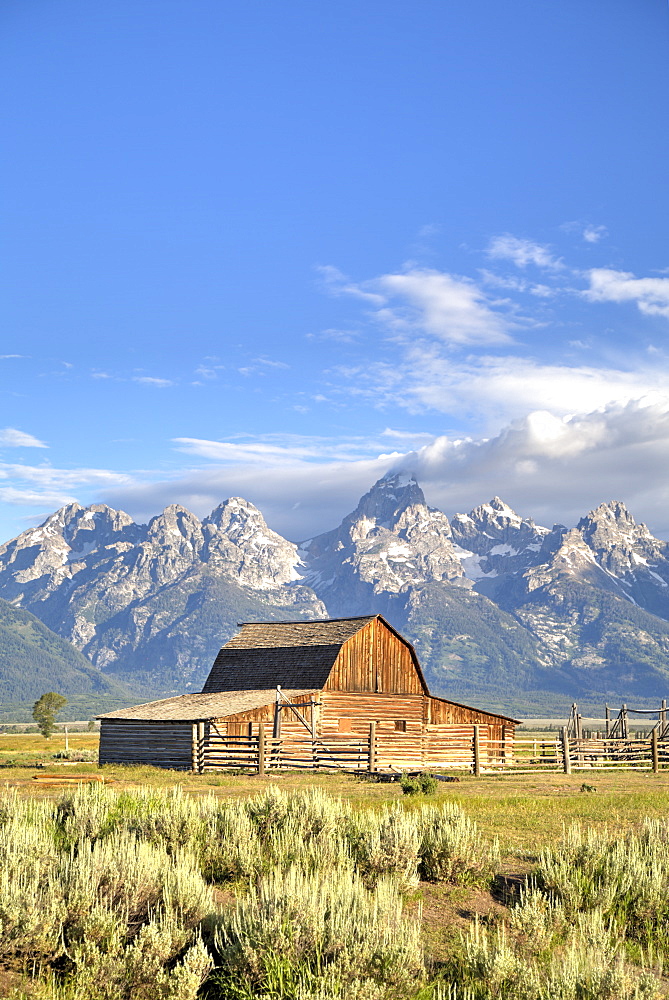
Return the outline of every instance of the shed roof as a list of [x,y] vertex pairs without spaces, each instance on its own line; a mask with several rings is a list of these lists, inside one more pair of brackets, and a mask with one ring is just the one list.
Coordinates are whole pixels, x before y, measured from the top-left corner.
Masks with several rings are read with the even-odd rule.
[[[273,704],[276,698],[276,686],[263,690],[254,689],[223,692],[189,694],[160,700],[110,712],[97,717],[103,720],[172,721],[201,721],[228,716]],[[300,689],[284,690],[283,694],[289,699],[311,693],[311,689]]]
[[275,688],[279,684],[282,688],[321,689],[325,685],[342,645],[357,632],[380,615],[370,615],[355,618],[281,622],[260,622],[240,623],[241,631],[222,647],[213,665],[203,689],[206,693],[249,689],[249,685],[260,689]]

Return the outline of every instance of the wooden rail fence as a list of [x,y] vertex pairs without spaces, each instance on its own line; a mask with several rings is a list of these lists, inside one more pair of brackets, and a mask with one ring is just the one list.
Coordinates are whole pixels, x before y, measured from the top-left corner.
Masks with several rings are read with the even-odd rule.
[[669,740],[660,740],[656,730],[646,739],[569,738],[565,730],[555,740],[521,739],[498,741],[491,739],[477,727],[457,733],[431,733],[421,736],[394,734],[379,734],[372,724],[367,737],[350,735],[328,736],[326,741],[313,737],[276,737],[269,735],[262,724],[256,736],[205,736],[203,726],[193,726],[193,770],[199,772],[230,769],[256,770],[262,773],[278,768],[392,772],[427,770],[462,770],[477,774],[494,773],[498,774],[606,770],[618,768],[656,771],[669,765]]
[[211,732],[205,737],[204,725],[193,725],[192,768],[197,772],[232,769],[253,770],[264,773],[278,768],[381,772],[461,770],[476,774],[519,774],[624,769],[657,771],[669,765],[669,739],[661,739],[656,729],[646,739],[596,738],[575,738],[568,735],[566,728],[554,739],[519,739],[493,740],[487,734],[487,727],[450,727],[423,735],[381,732],[371,723],[368,735],[329,735],[325,740],[310,735],[274,737],[262,723],[254,736],[220,736]]

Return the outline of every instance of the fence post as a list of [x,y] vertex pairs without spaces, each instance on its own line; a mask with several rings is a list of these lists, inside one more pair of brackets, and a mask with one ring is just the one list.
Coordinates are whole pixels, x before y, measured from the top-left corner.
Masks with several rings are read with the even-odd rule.
[[474,725],[473,740],[473,774],[476,776],[480,776],[481,771],[480,764],[480,725]]
[[658,737],[658,729],[654,727],[651,733],[651,747],[652,767],[653,773],[658,773],[659,769]]
[[605,712],[606,718],[605,722],[606,738],[608,738],[610,734],[610,709],[607,703],[605,707]]
[[563,752],[563,769],[565,774],[571,774],[571,764],[569,748],[569,743],[567,731],[567,727],[562,727],[561,732],[561,736]]
[[264,776],[265,772],[265,723],[260,721],[258,731],[258,775]]
[[191,748],[192,756],[192,769],[193,773],[198,773],[198,728],[197,723],[193,722],[192,725],[192,744]]
[[202,773],[204,769],[204,758],[205,736],[205,722],[198,722],[198,772]]
[[375,771],[376,767],[376,722],[370,722],[369,733],[368,765],[368,771],[371,772]]

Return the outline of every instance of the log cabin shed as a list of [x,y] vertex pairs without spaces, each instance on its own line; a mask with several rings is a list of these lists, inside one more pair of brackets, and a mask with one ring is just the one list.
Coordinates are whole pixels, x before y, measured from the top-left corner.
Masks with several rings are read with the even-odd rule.
[[379,614],[353,618],[305,621],[240,623],[240,632],[221,648],[201,693],[173,697],[101,715],[100,764],[144,763],[174,769],[202,771],[260,763],[268,765],[381,770],[411,770],[434,767],[469,767],[482,752],[490,764],[511,756],[516,720],[430,695],[413,646]]

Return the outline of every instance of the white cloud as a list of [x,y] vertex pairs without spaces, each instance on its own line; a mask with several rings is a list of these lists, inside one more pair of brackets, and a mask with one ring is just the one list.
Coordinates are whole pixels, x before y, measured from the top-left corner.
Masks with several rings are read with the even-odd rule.
[[428,335],[452,346],[467,346],[512,343],[512,338],[508,332],[512,324],[507,312],[494,308],[500,304],[489,301],[486,295],[471,279],[431,269],[411,267],[402,272],[385,274],[359,284],[354,283],[335,268],[327,268],[328,276],[327,289],[334,294],[355,296],[362,299],[372,306],[369,316],[398,339],[412,338],[417,334]]
[[398,407],[413,413],[433,411],[451,415],[460,422],[468,421],[473,429],[487,428],[492,431],[509,420],[523,416],[530,410],[546,408],[560,415],[602,406],[614,401],[624,402],[667,387],[667,366],[660,361],[628,370],[590,365],[551,364],[527,357],[503,355],[472,355],[459,359],[444,356],[439,345],[418,341],[405,348],[402,358],[395,363],[378,362],[369,366],[340,370],[346,381],[345,393],[362,396],[384,408]]
[[[561,417],[542,408],[510,423],[489,438],[441,436],[426,442],[417,440],[415,450],[386,453],[376,440],[350,442],[304,438],[273,443],[251,440],[230,450],[199,446],[194,453],[207,455],[216,465],[182,471],[171,481],[131,484],[102,491],[105,501],[128,511],[139,520],[146,520],[169,503],[180,502],[202,517],[228,496],[242,495],[260,507],[272,527],[296,541],[334,527],[374,482],[392,468],[414,472],[425,491],[428,501],[449,513],[468,510],[498,493],[523,514],[549,526],[556,521],[570,525],[604,500],[621,499],[661,537],[669,534],[669,396],[656,395]],[[407,448],[401,432],[381,433]]]
[[86,502],[82,497],[90,492],[130,486],[134,480],[131,475],[108,470],[87,468],[61,469],[49,465],[31,466],[18,463],[0,463],[0,501],[15,507],[38,507],[44,516],[55,509],[74,502]]
[[379,454],[379,441],[366,438],[329,439],[325,437],[277,434],[267,434],[258,438],[229,441],[219,441],[181,437],[172,440],[178,451],[217,462],[251,464],[288,464],[298,461],[314,461],[320,463],[336,460],[355,461],[362,455]]
[[0,446],[9,447],[21,447],[48,448],[46,444],[30,434],[14,428],[8,427],[0,430]]
[[347,329],[328,328],[321,331],[317,334],[309,333],[305,335],[306,339],[311,340],[330,340],[342,343],[353,343],[357,341],[359,337],[359,333],[353,330]]
[[447,343],[457,345],[476,345],[513,342],[507,330],[510,324],[507,317],[493,309],[483,293],[473,281],[434,270],[414,269],[405,273],[387,274],[377,279],[375,284],[382,289],[389,304],[375,313],[377,318],[399,334],[420,331]]
[[216,380],[218,378],[221,371],[225,370],[225,366],[220,364],[200,364],[195,370],[196,375],[208,381]]
[[542,410],[514,422],[490,439],[457,439],[442,437],[403,458],[396,467],[413,471],[433,501],[450,512],[467,509],[497,493],[525,514],[549,525],[557,520],[571,526],[591,508],[608,499],[623,499],[638,519],[646,521],[654,532],[667,537],[669,529],[669,397],[656,395],[624,404],[614,404],[586,413],[579,413],[562,419]]
[[604,268],[595,268],[588,272],[590,287],[583,293],[586,299],[596,302],[634,302],[643,314],[653,316],[659,315],[669,318],[669,278],[637,278],[633,273]]
[[84,486],[110,486],[128,484],[133,481],[132,476],[128,474],[104,469],[88,468],[60,469],[46,464],[38,466],[32,466],[16,463],[0,463],[0,475],[5,478],[32,483],[44,488],[59,490],[69,490]]
[[175,383],[171,380],[162,378],[145,376],[134,376],[132,381],[145,385],[157,388],[164,388],[173,386]]
[[13,486],[0,487],[0,501],[13,506],[37,506],[46,511],[52,508],[59,508],[68,504],[76,502],[76,498],[71,495],[57,491],[21,489]]
[[525,268],[531,264],[541,269],[554,270],[560,270],[564,267],[563,262],[555,258],[548,247],[523,238],[519,238],[510,234],[502,234],[491,239],[486,252],[489,257],[494,259],[509,260],[518,267]]
[[266,357],[259,357],[254,359],[255,362],[270,368],[283,369],[289,369],[290,365],[284,362],[278,360],[274,360]]
[[588,225],[583,229],[582,236],[585,242],[592,244],[595,244],[608,235],[607,227],[602,225],[596,226],[592,225]]
[[385,300],[383,296],[364,286],[353,282],[337,268],[331,265],[323,265],[316,268],[323,280],[323,287],[328,293],[338,296],[349,295],[375,305],[383,305]]

